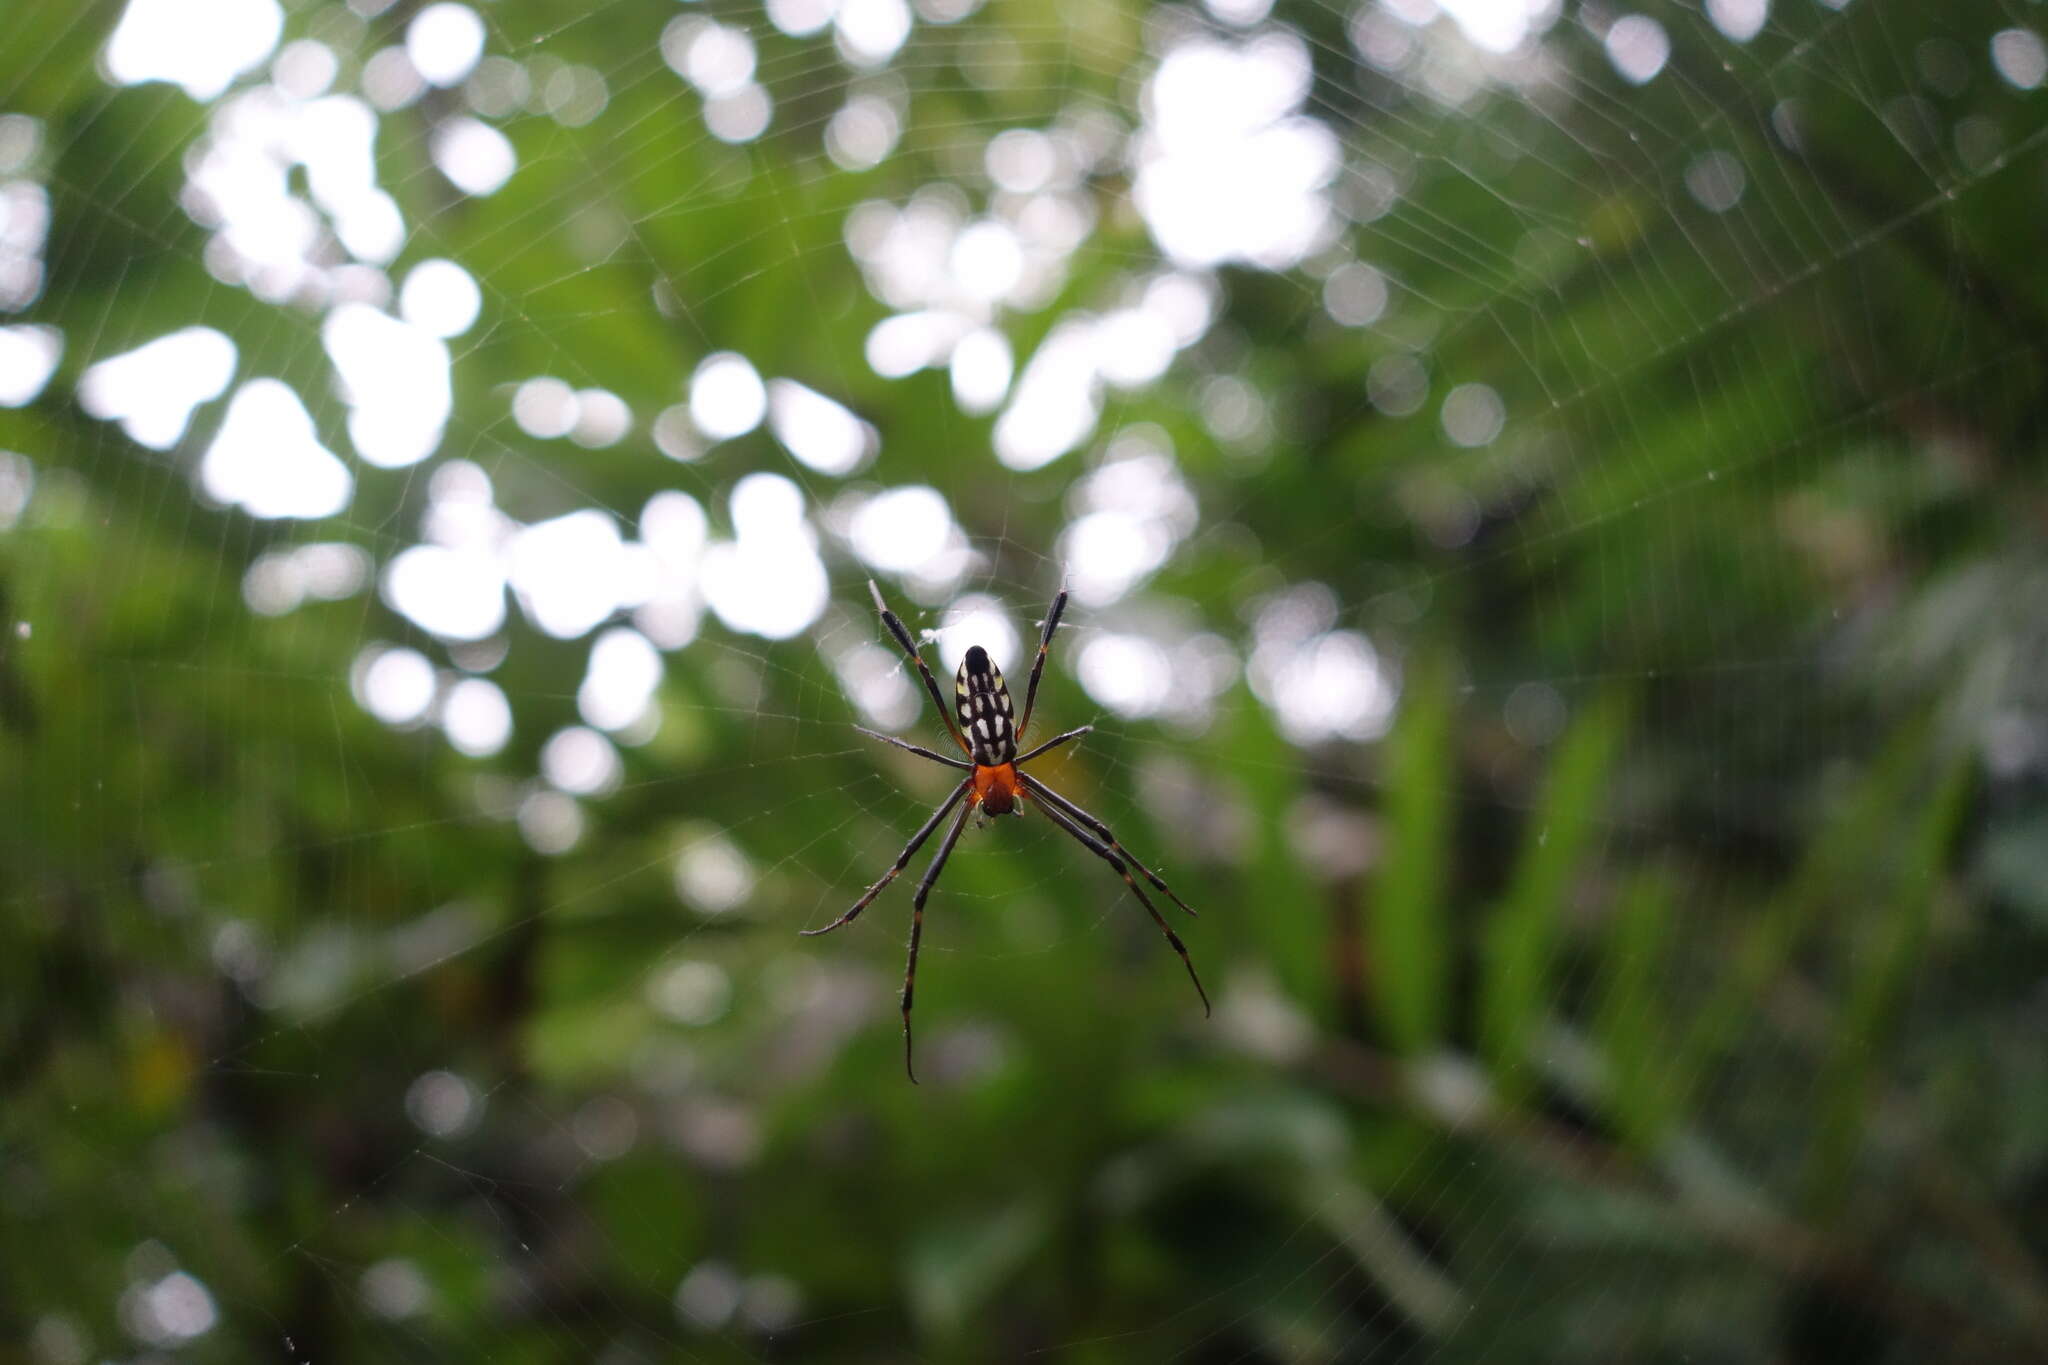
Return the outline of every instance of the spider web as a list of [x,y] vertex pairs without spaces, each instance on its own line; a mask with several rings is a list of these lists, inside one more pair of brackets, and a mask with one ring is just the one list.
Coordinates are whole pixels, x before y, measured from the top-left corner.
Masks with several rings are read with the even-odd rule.
[[[199,47],[169,4],[34,16],[0,72],[0,540],[19,830],[6,887],[34,1009],[21,1020],[16,1320],[40,1361],[143,1354],[680,1357],[1046,1355],[1076,1359],[1597,1358],[2007,1347],[2040,1327],[2036,1254],[1978,1185],[1995,1139],[1934,1103],[1939,1029],[1970,1013],[1963,949],[1903,972],[1931,930],[1879,883],[1933,884],[1955,753],[2018,782],[2039,762],[2039,700],[1972,639],[1994,621],[2024,645],[2040,590],[1974,567],[1982,501],[2037,431],[2040,291],[2022,235],[2044,196],[2037,8],[1750,0],[1632,7],[1421,1],[1019,11],[942,0],[730,5],[225,5]],[[923,693],[867,607],[873,576],[943,675],[980,642],[1020,687],[1046,601],[1072,588],[1034,732],[1096,728],[1039,769],[1205,913],[1179,929],[1218,1006],[1209,1022],[1116,875],[1036,817],[968,831],[929,904],[919,978],[920,1089],[901,1082],[894,996],[917,861],[852,927],[808,941],[882,871],[953,778],[856,735],[852,722],[935,743]],[[1893,1201],[1848,1198],[1866,1111],[1915,1177]],[[1903,995],[1925,1002],[1899,1074],[1875,1072]],[[2026,943],[1985,993],[2019,1011]],[[1885,1246],[1925,1195],[1937,1229]]]

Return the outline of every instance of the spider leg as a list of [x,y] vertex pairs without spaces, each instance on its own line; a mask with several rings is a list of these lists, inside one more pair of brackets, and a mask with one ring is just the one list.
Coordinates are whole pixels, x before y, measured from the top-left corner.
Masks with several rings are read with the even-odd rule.
[[1178,897],[1159,876],[1146,867],[1118,843],[1107,825],[1041,781],[1020,772],[1019,782],[1041,799],[1042,804],[1057,807],[1061,813],[1090,830],[1106,845],[1136,868],[1149,882],[1192,917],[1197,913]]
[[959,770],[972,772],[973,764],[943,755],[884,733],[878,732],[856,724],[852,727],[860,733],[879,740],[922,757]]
[[[1047,818],[1115,869],[1137,897],[1181,959],[1204,1005],[1205,1017],[1211,1013],[1210,1003],[1184,944],[1130,875],[1122,860],[1105,845],[1064,814],[1056,805],[1041,801],[1041,807]],[[1043,784],[1032,784],[1037,791],[1044,792]]]
[[[802,936],[816,936],[828,933],[852,921],[895,879],[952,808],[971,788],[971,779],[961,783],[912,837],[898,856],[893,865],[879,880],[869,887],[848,911],[831,923],[821,928],[800,931]],[[962,820],[967,815],[963,809]]]
[[942,721],[963,752],[971,754],[971,749],[959,731],[935,679],[903,623],[884,603],[876,583],[870,578],[868,585],[875,604],[885,626],[920,674],[924,686]]
[[1037,746],[1013,761],[1017,765],[1021,765],[1062,744],[1092,732],[1092,725],[1085,725],[1065,732]]
[[909,939],[905,982],[901,998],[906,1073],[913,1084],[917,1083],[912,1062],[912,1041],[911,1018],[914,989],[914,980],[921,935],[924,906],[930,892],[954,847],[960,838],[973,807],[969,805],[960,811],[917,887],[913,902],[913,919]]
[[1028,730],[1042,673],[1046,660],[1050,642],[1058,626],[1068,598],[1067,591],[1063,586],[1053,600],[1048,610],[1042,631],[1041,638],[1029,678],[1022,719],[1016,730],[1016,736],[1020,741]]

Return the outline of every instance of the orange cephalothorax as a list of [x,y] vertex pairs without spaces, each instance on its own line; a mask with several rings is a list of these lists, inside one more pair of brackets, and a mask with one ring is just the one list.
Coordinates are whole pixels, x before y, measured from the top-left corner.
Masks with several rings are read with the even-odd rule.
[[1010,814],[1016,806],[1020,786],[1017,771],[1012,763],[976,766],[972,778],[971,802],[991,815]]

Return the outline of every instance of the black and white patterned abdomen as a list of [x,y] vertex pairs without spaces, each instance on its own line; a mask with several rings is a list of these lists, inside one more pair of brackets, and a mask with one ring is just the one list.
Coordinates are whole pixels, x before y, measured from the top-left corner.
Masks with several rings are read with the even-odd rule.
[[1016,755],[1012,701],[1001,673],[981,646],[974,646],[969,649],[956,675],[956,696],[959,725],[970,745],[972,761],[978,765],[989,766],[1011,763]]

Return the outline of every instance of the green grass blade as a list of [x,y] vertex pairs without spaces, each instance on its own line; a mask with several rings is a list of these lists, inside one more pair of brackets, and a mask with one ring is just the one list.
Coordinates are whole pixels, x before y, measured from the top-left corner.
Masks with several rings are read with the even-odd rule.
[[1674,889],[1667,876],[1650,872],[1636,877],[1622,893],[1618,915],[1607,940],[1602,985],[1596,1010],[1595,1030],[1605,1058],[1606,1098],[1611,1116],[1625,1143],[1640,1152],[1654,1147],[1664,1128],[1671,1093],[1662,1064],[1668,1022],[1661,1001],[1661,987],[1671,929]]
[[1444,881],[1455,809],[1456,764],[1451,743],[1452,698],[1449,671],[1440,661],[1421,661],[1410,672],[1405,685],[1402,711],[1386,744],[1387,847],[1371,909],[1372,968],[1376,1002],[1390,1043],[1399,1052],[1418,1053],[1430,1049],[1442,1036],[1449,977]]
[[1861,937],[1820,1084],[1819,1125],[1807,1161],[1807,1188],[1812,1206],[1823,1213],[1839,1208],[1847,1192],[1877,1076],[1880,1054],[1894,1032],[1927,934],[1939,874],[1953,844],[1970,787],[1970,765],[1957,761],[1943,779],[1933,799],[1923,809],[1900,860],[1887,870],[1891,902],[1883,921]]
[[1846,814],[1818,829],[1791,880],[1780,893],[1760,909],[1720,984],[1697,1014],[1671,1067],[1669,1092],[1675,1103],[1688,1103],[1716,1059],[1736,1043],[1755,1016],[1755,1004],[1797,950],[1823,907],[1851,882],[1883,840],[1884,831],[1921,766],[1927,740],[1925,726],[1906,726],[1851,795]]
[[1479,1047],[1506,1099],[1527,1091],[1531,1076],[1526,1064],[1531,1040],[1539,1035],[1550,991],[1549,978],[1572,880],[1597,829],[1606,781],[1623,727],[1619,706],[1600,701],[1573,728],[1557,754],[1543,798],[1529,826],[1509,888],[1485,929],[1479,1014]]

